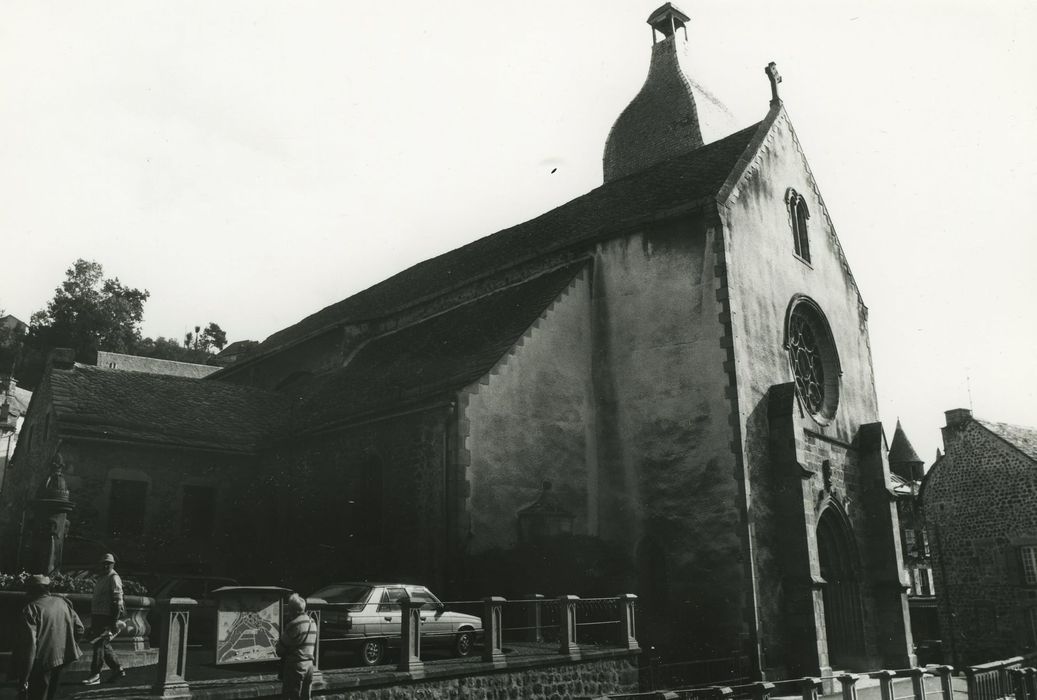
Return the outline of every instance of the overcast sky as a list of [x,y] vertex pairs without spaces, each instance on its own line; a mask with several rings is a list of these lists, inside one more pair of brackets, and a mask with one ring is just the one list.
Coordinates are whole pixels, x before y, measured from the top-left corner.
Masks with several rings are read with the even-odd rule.
[[[640,0],[398,1],[392,3],[220,1],[0,0],[0,226],[4,238],[0,307],[25,320],[44,305],[74,259],[94,259],[125,284],[150,290],[143,333],[179,337],[193,325],[216,321],[235,339],[259,339],[416,262],[538,215],[601,184],[601,154],[609,127],[645,80],[652,39],[645,19],[659,3]],[[783,75],[782,94],[868,307],[878,394],[889,439],[898,416],[927,464],[933,458],[945,409],[972,406],[982,418],[1037,426],[1037,333],[1035,326],[1037,239],[1037,4],[1031,0],[890,2],[683,0],[698,80],[726,102],[743,127],[764,118],[770,95],[763,67],[773,59]]]

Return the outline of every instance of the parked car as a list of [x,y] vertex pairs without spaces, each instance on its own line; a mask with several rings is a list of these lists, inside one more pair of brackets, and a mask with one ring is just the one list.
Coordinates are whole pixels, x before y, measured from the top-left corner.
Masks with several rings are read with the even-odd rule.
[[444,604],[424,586],[396,583],[345,582],[327,585],[308,596],[325,600],[330,604],[321,615],[321,644],[338,643],[352,646],[357,649],[362,665],[369,666],[380,664],[384,659],[387,648],[399,648],[401,640],[401,610],[399,601],[406,593],[413,602],[420,602],[421,642],[423,647],[449,648],[458,657],[468,656],[482,632],[482,622],[479,617],[447,610]]
[[[188,628],[188,643],[214,647],[216,639],[217,600],[212,596],[212,591],[221,587],[237,585],[237,581],[231,578],[202,575],[183,574],[154,575],[155,583],[151,586],[149,595],[157,600],[178,597],[195,599],[199,604],[191,609]],[[156,645],[162,630],[162,621],[159,617],[159,613],[156,609],[149,616],[149,623],[152,628],[152,640]]]

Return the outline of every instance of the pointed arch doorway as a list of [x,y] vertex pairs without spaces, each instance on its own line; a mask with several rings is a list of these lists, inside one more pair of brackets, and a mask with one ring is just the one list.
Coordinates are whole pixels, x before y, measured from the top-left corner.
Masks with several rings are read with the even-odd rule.
[[867,661],[864,643],[862,607],[858,574],[859,569],[856,549],[846,516],[834,505],[825,509],[818,522],[817,533],[818,550],[821,576],[824,581],[823,596],[826,636],[830,668],[843,670],[861,669]]

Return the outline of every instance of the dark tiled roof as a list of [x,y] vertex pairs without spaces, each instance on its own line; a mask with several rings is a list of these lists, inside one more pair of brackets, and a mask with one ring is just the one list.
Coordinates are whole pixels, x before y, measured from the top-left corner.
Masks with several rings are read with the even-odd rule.
[[918,455],[906,435],[899,420],[898,420],[888,455],[888,461],[891,466],[898,465],[922,464],[923,460]]
[[195,378],[201,378],[213,373],[220,368],[207,365],[103,351],[98,351],[96,363],[98,367],[127,371]]
[[252,354],[252,358],[336,325],[381,317],[447,291],[501,269],[533,259],[553,251],[616,235],[637,222],[656,217],[679,206],[716,196],[758,129],[759,123],[718,141],[626,177],[610,182],[539,217],[480,239],[462,247],[420,263],[344,300],[329,306],[270,336]]
[[244,451],[249,451],[273,429],[283,401],[276,394],[222,382],[77,365],[71,370],[53,369],[51,377],[54,411],[62,433],[99,437],[139,440],[192,447]]
[[1037,461],[1037,429],[1009,424],[977,420],[977,422],[1021,451],[1030,458]]
[[304,399],[297,416],[302,429],[317,429],[347,418],[422,399],[470,384],[490,370],[570,283],[583,265],[572,265],[494,293],[375,339],[363,346],[345,367],[315,378],[311,385],[315,390]]

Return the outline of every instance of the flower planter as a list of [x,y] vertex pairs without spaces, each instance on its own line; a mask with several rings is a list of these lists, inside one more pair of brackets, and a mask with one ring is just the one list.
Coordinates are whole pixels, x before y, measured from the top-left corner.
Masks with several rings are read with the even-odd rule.
[[[150,647],[149,637],[151,632],[147,616],[155,601],[151,597],[130,595],[125,597],[126,617],[127,629],[113,640],[112,645],[116,652],[120,650],[134,651],[145,650]],[[26,593],[17,591],[0,591],[0,652],[10,652],[13,648],[19,615],[27,600]],[[92,595],[84,593],[57,593],[68,599],[88,630],[91,625],[90,610]]]

